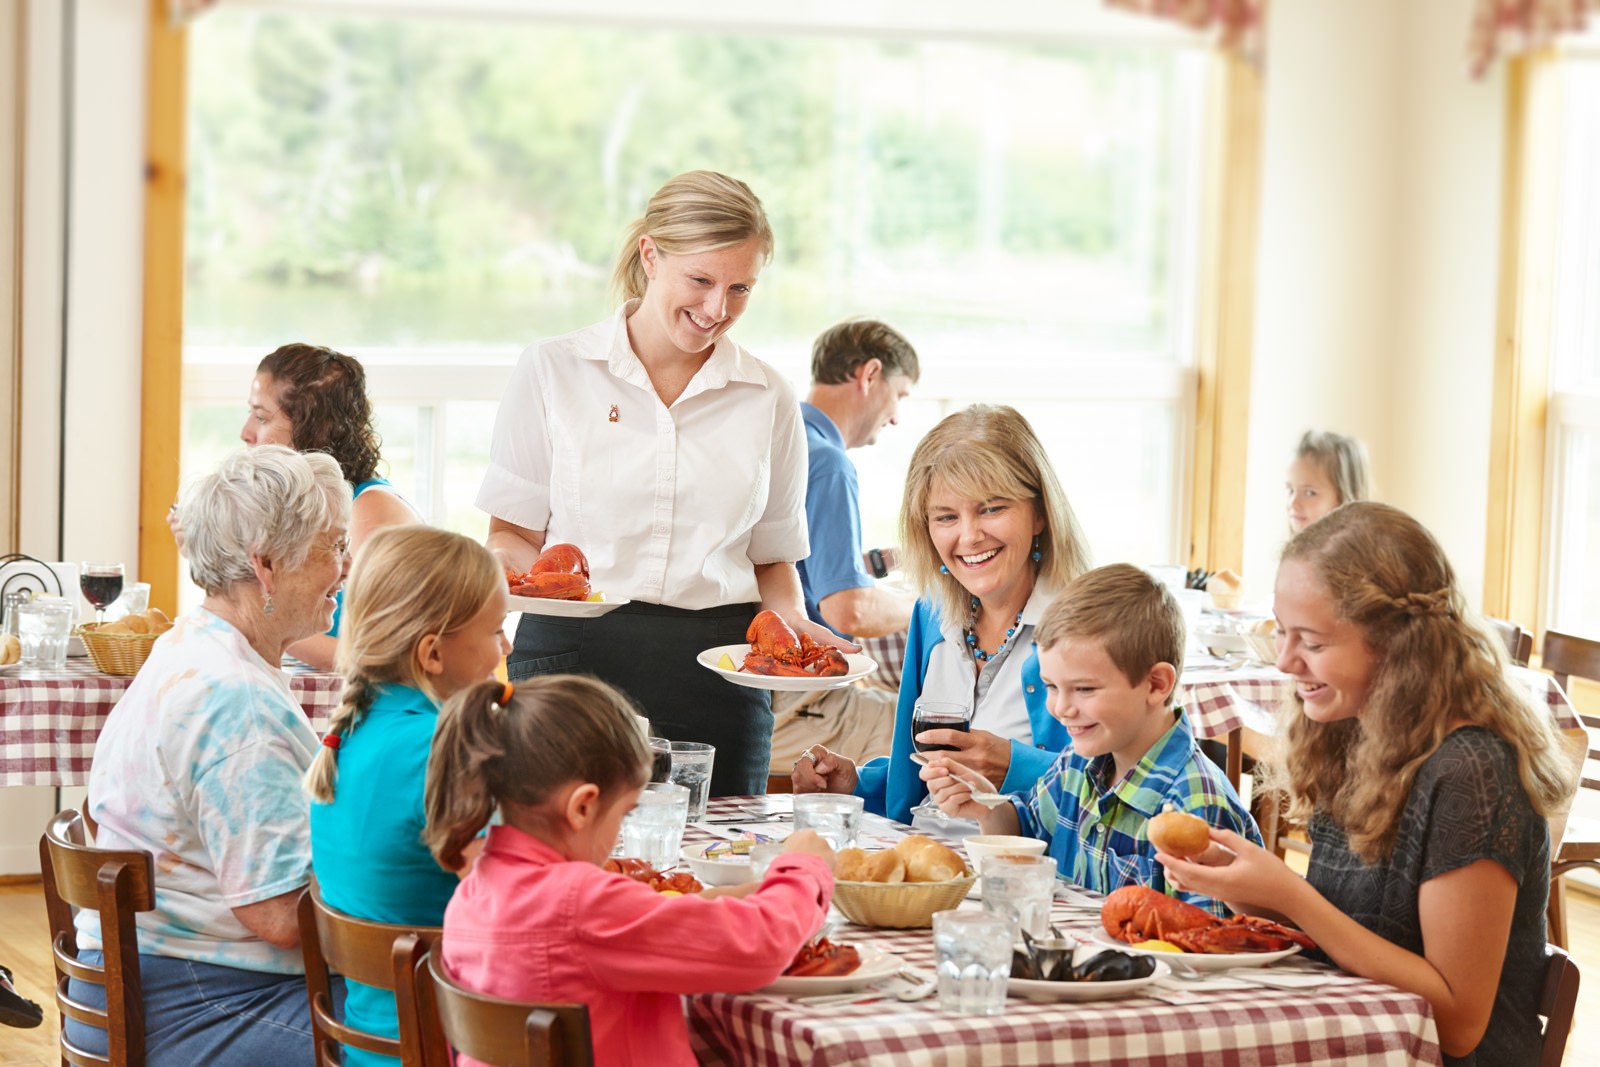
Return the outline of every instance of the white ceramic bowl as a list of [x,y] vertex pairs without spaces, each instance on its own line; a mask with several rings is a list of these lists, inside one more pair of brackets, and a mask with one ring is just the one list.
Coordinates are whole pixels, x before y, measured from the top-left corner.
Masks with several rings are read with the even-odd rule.
[[703,854],[708,846],[702,844],[682,846],[681,855],[697,879],[705,886],[715,886],[734,885],[756,880],[748,854],[731,856],[724,858],[708,858]]
[[995,855],[1044,855],[1048,846],[1044,840],[1008,835],[975,835],[964,838],[963,843],[973,869],[981,874],[984,860]]

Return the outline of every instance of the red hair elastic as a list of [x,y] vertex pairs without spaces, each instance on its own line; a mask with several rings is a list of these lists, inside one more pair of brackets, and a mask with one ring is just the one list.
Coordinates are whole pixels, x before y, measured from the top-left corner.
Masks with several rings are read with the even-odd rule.
[[513,685],[509,680],[504,683],[500,703],[503,707],[508,706],[512,699],[513,695]]
[[329,732],[322,737],[321,744],[336,752],[340,749],[341,738],[337,733]]

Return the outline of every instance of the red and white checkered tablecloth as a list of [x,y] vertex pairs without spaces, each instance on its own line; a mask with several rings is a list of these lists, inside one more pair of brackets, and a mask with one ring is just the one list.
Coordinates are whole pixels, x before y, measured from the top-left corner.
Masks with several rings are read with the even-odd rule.
[[[1001,1017],[943,1015],[935,997],[907,1004],[895,1000],[807,1007],[781,995],[710,993],[687,998],[692,1045],[700,1062],[757,1067],[872,1067],[887,1060],[933,1065],[1082,1063],[1176,1067],[1246,1064],[1407,1065],[1441,1063],[1436,1030],[1426,999],[1382,984],[1341,975],[1338,983],[1304,989],[1194,990],[1181,1006],[1146,996],[1098,1002],[1038,1003],[1010,998]],[[846,923],[833,939],[872,946],[899,956],[911,967],[931,975],[935,965],[931,931],[874,929]],[[1095,916],[1061,906],[1053,917],[1059,925],[1086,935],[1099,923]],[[734,812],[742,798],[712,799],[712,814]]]
[[[86,658],[69,658],[63,671],[9,670],[0,674],[0,787],[16,785],[74,786],[86,782],[96,738],[108,715],[133,679],[99,673]],[[319,733],[326,728],[327,716],[337,704],[343,681],[337,674],[296,667],[287,670],[291,691]]]

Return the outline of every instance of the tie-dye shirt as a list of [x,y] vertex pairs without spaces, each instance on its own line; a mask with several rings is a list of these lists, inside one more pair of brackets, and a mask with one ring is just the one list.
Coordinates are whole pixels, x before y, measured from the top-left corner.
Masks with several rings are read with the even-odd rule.
[[[304,971],[298,949],[278,949],[247,930],[230,909],[276,897],[308,883],[311,867],[308,802],[300,783],[319,742],[280,669],[255,653],[239,630],[207,610],[184,616],[154,644],[151,655],[107,720],[97,742],[87,791],[100,848],[150,850],[155,862],[156,909],[138,916],[139,951],[255,971],[290,974]],[[77,920],[83,945],[99,947],[99,923],[92,912],[82,911]]]

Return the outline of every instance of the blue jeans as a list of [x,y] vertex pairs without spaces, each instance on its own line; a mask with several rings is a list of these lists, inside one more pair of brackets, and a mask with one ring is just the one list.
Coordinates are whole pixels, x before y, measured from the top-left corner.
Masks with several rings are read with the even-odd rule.
[[[140,954],[145,1013],[147,1063],[152,1067],[190,1067],[200,1064],[222,1067],[314,1065],[315,1057],[304,976],[262,973],[168,957]],[[82,1048],[107,1055],[106,1031],[68,1019],[65,1024],[67,1036]],[[96,1007],[105,1007],[104,986],[72,979],[68,991],[73,998]],[[336,1014],[342,1014],[344,991],[343,978],[332,978]],[[97,949],[80,953],[85,962],[99,964],[103,958]]]

